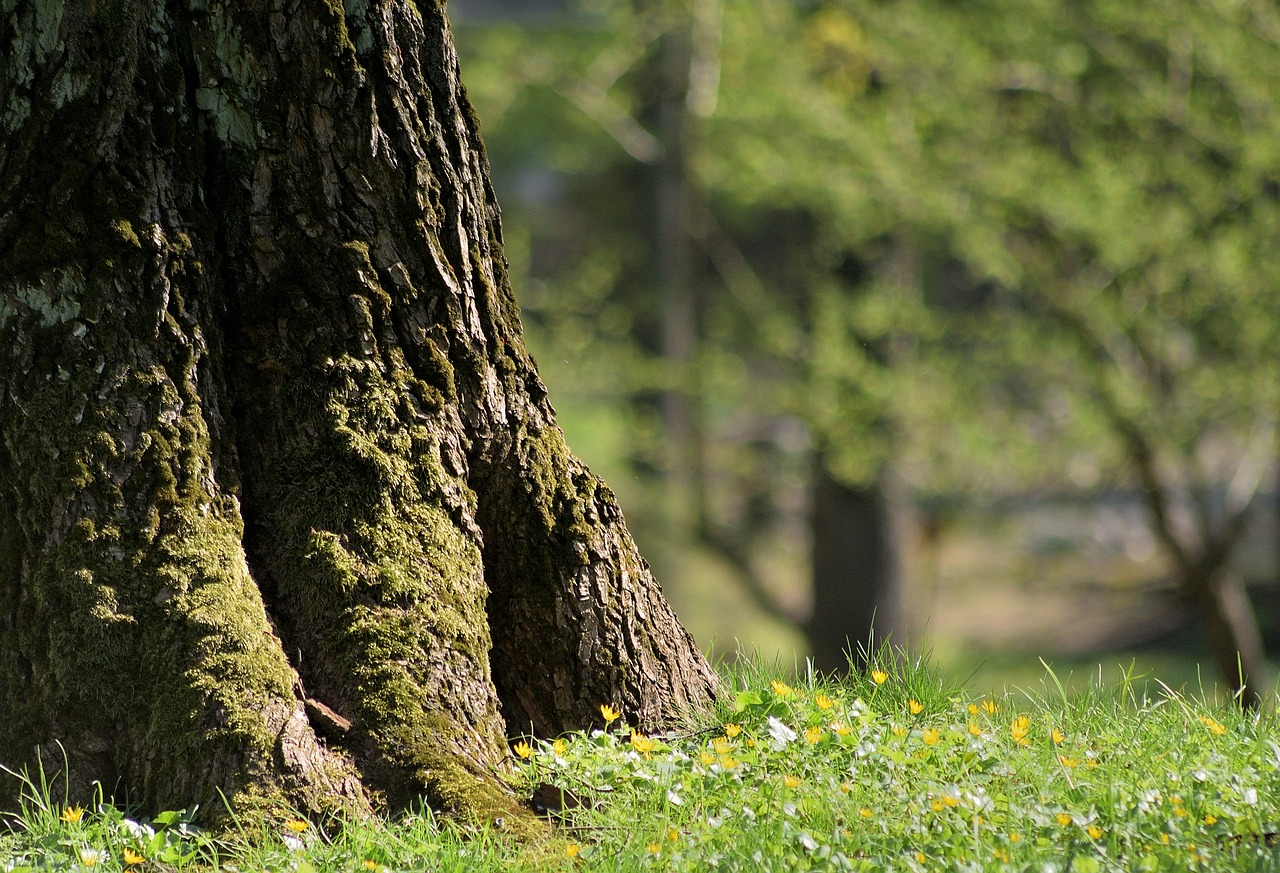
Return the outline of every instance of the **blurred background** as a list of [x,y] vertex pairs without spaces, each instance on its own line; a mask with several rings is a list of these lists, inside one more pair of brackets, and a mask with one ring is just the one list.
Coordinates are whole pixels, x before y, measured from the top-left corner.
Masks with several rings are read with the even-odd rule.
[[873,635],[928,655],[944,672],[977,688],[1038,680],[1042,658],[1075,682],[1145,674],[1194,692],[1275,686],[1266,653],[1280,651],[1277,421],[1280,393],[1280,6],[1258,0],[448,0],[467,84],[487,145],[526,335],[572,448],[615,489],[633,532],[686,625],[717,660],[751,655],[833,671]]

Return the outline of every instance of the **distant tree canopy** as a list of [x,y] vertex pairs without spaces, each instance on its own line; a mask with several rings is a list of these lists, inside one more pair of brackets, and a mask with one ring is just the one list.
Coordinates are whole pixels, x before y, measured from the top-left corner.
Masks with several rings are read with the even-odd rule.
[[[749,485],[764,445],[785,446],[795,420],[845,481],[868,483],[887,459],[917,488],[1006,490],[1059,484],[1078,488],[1138,486],[1145,496],[1153,531],[1185,588],[1211,617],[1222,670],[1230,676],[1239,653],[1247,675],[1261,669],[1261,651],[1242,590],[1228,572],[1246,515],[1274,458],[1280,312],[1280,116],[1271,92],[1280,63],[1280,10],[1267,2],[1169,2],[1159,13],[1118,0],[952,3],[930,0],[886,2],[602,2],[583,5],[587,26],[529,33],[495,27],[465,37],[474,89],[499,165],[519,166],[529,196],[551,201],[557,217],[515,235],[535,251],[532,324],[584,374],[579,391],[639,398],[672,383],[699,385],[703,426],[721,442],[702,454],[706,477],[730,485],[722,520],[749,525]],[[688,41],[686,160],[690,190],[689,233],[695,244],[697,354],[675,366],[656,341],[663,297],[653,283],[651,244],[636,226],[651,219],[652,204],[634,201],[633,217],[611,206],[636,197],[635,179],[661,160],[654,60],[661,40],[679,30]],[[661,464],[639,427],[612,436],[635,456]],[[591,358],[628,361],[620,371],[577,367]]]

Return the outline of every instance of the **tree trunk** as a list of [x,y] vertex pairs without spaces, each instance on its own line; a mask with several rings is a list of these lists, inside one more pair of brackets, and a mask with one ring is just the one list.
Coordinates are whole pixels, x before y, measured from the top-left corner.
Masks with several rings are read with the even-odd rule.
[[485,157],[463,92],[442,2],[304,0],[52,3],[5,0],[0,26],[0,680],[0,764],[68,768],[71,797],[86,797],[93,781],[148,807],[233,806],[359,811],[424,795],[438,808],[479,816],[512,809],[494,774],[507,763],[506,734],[589,727],[603,702],[621,706],[633,723],[658,724],[714,697],[717,682],[634,549],[611,492],[569,454],[522,338]]
[[1269,686],[1270,678],[1262,637],[1246,586],[1238,572],[1228,566],[1220,565],[1213,570],[1198,566],[1183,579],[1183,586],[1204,621],[1210,654],[1221,675],[1246,708],[1256,709],[1262,702],[1261,689]]
[[897,646],[905,645],[905,616],[901,551],[901,512],[890,473],[884,471],[867,487],[852,487],[834,478],[820,455],[815,463],[812,505],[813,614],[805,627],[815,668],[827,672],[844,672],[853,663],[864,663],[872,647],[890,641]]

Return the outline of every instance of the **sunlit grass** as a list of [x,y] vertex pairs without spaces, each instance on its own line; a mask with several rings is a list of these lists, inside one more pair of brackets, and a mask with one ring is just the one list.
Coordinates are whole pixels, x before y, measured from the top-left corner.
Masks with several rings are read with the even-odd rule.
[[173,813],[149,821],[129,818],[105,802],[83,811],[66,808],[35,789],[12,834],[0,841],[0,869],[422,870],[592,869],[607,870],[1280,870],[1275,838],[1280,829],[1280,753],[1275,712],[1249,713],[1126,681],[1072,691],[1049,672],[1039,690],[980,695],[954,689],[926,666],[885,657],[848,681],[834,682],[748,665],[727,679],[733,690],[720,708],[683,732],[643,733],[613,701],[600,701],[614,719],[607,730],[520,741],[520,786],[544,799],[562,789],[564,804],[546,841],[536,846],[518,845],[495,829],[454,825],[425,813],[328,829],[298,817],[257,824],[216,840],[191,826],[189,816]]

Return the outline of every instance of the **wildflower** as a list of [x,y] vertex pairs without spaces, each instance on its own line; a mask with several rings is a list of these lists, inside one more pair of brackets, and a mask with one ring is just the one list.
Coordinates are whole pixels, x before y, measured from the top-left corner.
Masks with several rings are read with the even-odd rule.
[[935,812],[940,812],[944,809],[944,805],[942,801],[936,798],[931,801],[931,809]]
[[927,861],[927,856],[922,852],[918,851],[915,855],[915,859],[916,859],[918,863],[923,864]]
[[834,701],[825,694],[820,693],[814,696],[814,703],[822,710],[826,710],[831,709],[834,705]]
[[741,732],[741,726],[735,723],[727,723],[725,726],[725,733],[728,738],[736,738]]
[[716,737],[711,743],[716,754],[721,755],[727,754],[732,750],[732,745],[727,737]]
[[615,709],[610,704],[602,704],[600,707],[601,714],[607,725],[611,724],[619,718],[621,714],[619,710]]
[[1226,727],[1219,722],[1212,718],[1207,716],[1200,716],[1199,719],[1208,729],[1210,733],[1216,736],[1220,736],[1226,733]]
[[371,859],[364,859],[363,865],[366,870],[375,871],[377,870],[379,866],[377,862]]
[[719,763],[725,770],[731,770],[739,766],[739,762],[730,755],[720,756]]
[[577,858],[580,852],[580,848],[577,844],[569,842],[565,846],[565,855],[569,858]]
[[940,729],[936,728],[930,728],[923,731],[922,738],[923,742],[927,745],[937,745],[940,741]]
[[877,685],[881,685],[885,683],[889,677],[887,673],[877,669],[873,669],[870,674],[873,682]]
[[998,705],[993,700],[982,700],[981,707],[984,712],[989,715],[994,715],[999,709]]
[[82,817],[85,810],[80,807],[72,806],[64,809],[60,817],[61,821],[68,824],[78,823]]
[[1020,834],[1016,832],[1014,832],[1009,835],[1009,840],[1011,843],[1015,843],[1019,842],[1022,838]]
[[1073,820],[1073,815],[1063,812],[1056,815],[1056,819],[1059,825],[1063,827],[1066,827],[1072,824]]
[[1169,844],[1170,838],[1167,833],[1162,833],[1159,838],[1161,843],[1165,845]]
[[908,708],[912,715],[919,715],[924,709],[923,705],[915,699],[911,699],[908,703]]
[[829,728],[839,736],[847,736],[850,732],[850,728],[842,721],[832,722]]
[[533,754],[533,750],[529,743],[521,741],[515,744],[514,749],[515,753],[522,759],[529,759]]
[[847,781],[842,781],[839,786],[841,793],[847,794],[852,791],[852,787],[851,783]]
[[808,744],[817,744],[822,738],[823,733],[821,728],[816,726],[812,726],[805,730],[805,739]]
[[1062,732],[1055,727],[1052,731],[1051,737],[1054,744],[1059,745],[1065,741],[1066,737]]
[[88,867],[96,866],[103,858],[103,852],[89,848],[79,850],[79,858],[82,865]]
[[1204,821],[1204,825],[1211,826],[1215,824],[1218,820],[1215,815],[1210,814],[1205,816]]
[[563,756],[567,750],[568,744],[564,739],[558,739],[553,742],[552,749],[555,755],[559,756]]
[[660,855],[661,849],[660,843],[652,842],[647,844],[646,848],[649,853],[655,855]]
[[716,759],[714,755],[704,750],[705,751],[700,752],[699,759],[704,766],[710,766],[714,763]]
[[967,706],[967,712],[971,715],[976,715],[980,712],[977,704],[971,703]]
[[296,834],[300,834],[304,832],[308,829],[309,825],[307,821],[295,818],[287,820],[283,823],[284,828]]
[[865,819],[869,819],[873,817],[873,813],[871,809],[864,807],[859,810],[859,816]]
[[1027,737],[1030,727],[1030,718],[1024,715],[1015,718],[1011,724],[1010,730],[1013,740],[1020,745],[1029,745],[1029,741]]
[[959,799],[952,795],[944,795],[941,799],[945,807],[956,807],[959,803]]
[[141,853],[137,852],[127,846],[122,853],[123,862],[128,866],[140,865],[147,860]]
[[1074,768],[1080,764],[1080,759],[1076,758],[1059,755],[1058,757],[1061,765],[1069,769]]
[[1009,862],[1010,856],[1008,850],[1001,848],[996,848],[993,852],[993,857],[998,861],[1005,863]]
[[780,697],[787,697],[793,694],[794,690],[786,684],[777,680],[771,680],[771,686],[774,694]]
[[679,838],[679,831],[673,827],[667,829],[665,836],[669,842],[676,842]]
[[968,724],[968,730],[970,734],[976,737],[982,735],[982,728],[971,720]]
[[633,747],[647,757],[650,752],[655,748],[655,741],[652,739],[642,734],[632,730],[630,734],[630,741]]
[[1092,840],[1096,840],[1100,839],[1104,832],[1098,826],[1090,824],[1086,829],[1086,832]]
[[908,733],[908,730],[904,727],[894,724],[892,727],[892,731],[895,736],[899,738],[905,737]]
[[783,784],[790,789],[794,789],[800,785],[801,781],[797,776],[789,774],[783,777]]

